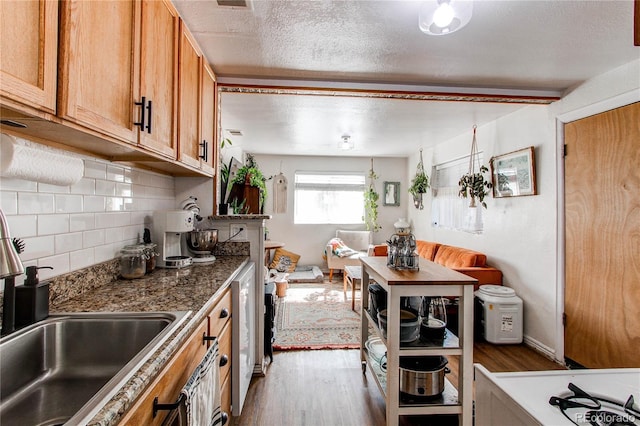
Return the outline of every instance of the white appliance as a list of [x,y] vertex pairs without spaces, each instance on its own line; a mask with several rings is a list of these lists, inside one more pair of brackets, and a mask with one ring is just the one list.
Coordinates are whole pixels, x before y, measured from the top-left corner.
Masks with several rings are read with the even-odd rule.
[[477,303],[479,304],[481,319],[481,324],[484,338],[490,343],[499,344],[520,344],[523,339],[523,300],[517,296],[512,288],[495,285],[482,285],[475,293]]
[[191,257],[184,254],[182,242],[182,234],[194,230],[194,215],[192,211],[176,210],[153,211],[153,240],[157,245],[159,253],[157,266],[165,268],[181,268],[191,265],[192,261]]
[[232,362],[231,366],[232,374],[232,416],[240,416],[252,376],[255,362],[255,304],[256,296],[255,273],[255,264],[251,261],[238,275],[231,284],[232,288]]
[[[624,416],[631,421],[630,425],[640,425],[640,409],[638,405],[640,400],[640,368],[612,369],[558,370],[508,373],[492,373],[480,364],[475,364],[476,413],[475,426],[487,426],[550,425],[557,426],[579,424],[589,425],[588,418],[600,412],[605,418],[617,415]],[[631,395],[636,401],[633,408],[638,414],[624,412],[623,408],[601,401],[602,408],[589,413],[589,409],[578,407],[562,411],[559,406],[550,404],[550,398],[567,398],[575,393],[568,389],[570,382],[594,398],[610,400],[622,405],[629,401]]]

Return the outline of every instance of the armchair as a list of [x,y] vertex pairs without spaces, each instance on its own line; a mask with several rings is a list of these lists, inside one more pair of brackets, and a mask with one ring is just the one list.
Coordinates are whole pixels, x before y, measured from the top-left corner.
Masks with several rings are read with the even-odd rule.
[[343,271],[345,266],[361,266],[360,258],[366,256],[372,241],[372,231],[358,231],[336,230],[336,238],[340,239],[349,248],[357,252],[348,256],[341,257],[334,254],[332,244],[328,242],[325,248],[327,264],[329,271],[329,278],[332,282],[333,270],[339,270]]

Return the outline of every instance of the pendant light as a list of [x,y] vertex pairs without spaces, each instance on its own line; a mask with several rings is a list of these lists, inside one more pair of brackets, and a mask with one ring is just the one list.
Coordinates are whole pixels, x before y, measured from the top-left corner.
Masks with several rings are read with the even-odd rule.
[[429,0],[421,6],[419,14],[419,26],[420,30],[429,35],[445,35],[450,34],[462,28],[467,25],[471,18],[473,10],[473,2],[470,0]]

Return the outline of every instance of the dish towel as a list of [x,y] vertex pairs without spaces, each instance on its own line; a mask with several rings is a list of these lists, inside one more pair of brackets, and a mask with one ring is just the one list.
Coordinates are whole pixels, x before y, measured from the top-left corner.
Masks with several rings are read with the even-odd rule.
[[218,340],[216,339],[205,355],[204,359],[196,368],[192,375],[183,388],[181,392],[181,403],[179,407],[179,424],[187,426],[207,426],[222,425],[223,420],[221,409],[221,402],[219,376],[219,366],[218,359],[219,351]]

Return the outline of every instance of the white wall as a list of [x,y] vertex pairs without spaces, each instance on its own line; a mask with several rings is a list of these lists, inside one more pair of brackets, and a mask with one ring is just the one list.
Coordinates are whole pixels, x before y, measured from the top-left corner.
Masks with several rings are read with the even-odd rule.
[[[275,175],[282,171],[288,181],[287,204],[287,213],[277,214],[273,213],[273,180],[266,182],[269,193],[265,207],[265,213],[273,216],[266,223],[271,240],[284,242],[286,249],[301,255],[300,265],[316,265],[326,269],[326,262],[322,257],[325,246],[329,239],[335,236],[336,229],[365,230],[365,225],[294,225],[294,176],[296,171],[337,171],[360,172],[367,174],[370,168],[370,157],[320,157],[302,156],[256,155],[255,159],[266,177]],[[378,212],[379,219],[382,229],[374,234],[374,243],[383,243],[393,232],[393,223],[401,217],[406,217],[407,207],[410,195],[407,191],[406,171],[407,163],[405,158],[374,158],[374,169],[378,177],[375,186],[381,197]],[[382,199],[384,181],[400,181],[400,206],[383,206]]]
[[[115,258],[122,246],[136,242],[142,237],[145,226],[149,228],[153,210],[176,208],[174,190],[174,179],[171,177],[86,157],[84,161],[85,169],[83,178],[72,186],[60,186],[0,177],[0,205],[6,217],[12,237],[24,239],[26,249],[20,256],[26,266],[53,266],[53,270],[43,269],[39,271],[40,278],[44,279],[80,269]],[[24,276],[16,278],[17,284],[21,284]]]
[[[563,358],[563,338],[561,325],[563,281],[562,274],[562,233],[557,230],[563,226],[559,220],[562,216],[561,143],[556,136],[557,117],[570,115],[585,116],[582,110],[630,91],[636,100],[640,99],[640,61],[635,61],[595,78],[574,89],[563,99],[548,106],[530,106],[478,129],[477,137],[479,149],[484,152],[485,162],[488,166],[490,157],[530,146],[535,147],[538,196],[486,199],[488,208],[484,213],[484,233],[480,235],[432,228],[430,224],[430,194],[423,212],[410,207],[408,215],[413,224],[416,237],[469,248],[486,253],[490,264],[502,270],[504,277],[504,284],[515,289],[524,302],[524,333],[527,341],[559,359]],[[471,132],[441,143],[433,149],[424,152],[425,169],[429,170],[432,165],[469,154],[472,137]],[[414,173],[418,159],[417,155],[409,159],[408,178]],[[610,108],[617,106],[614,100]]]

